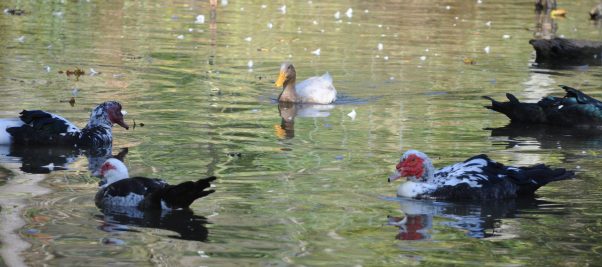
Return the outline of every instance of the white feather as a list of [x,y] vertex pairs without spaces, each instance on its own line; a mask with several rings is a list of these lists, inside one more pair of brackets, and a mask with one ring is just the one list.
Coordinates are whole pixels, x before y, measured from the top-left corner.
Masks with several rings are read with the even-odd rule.
[[127,196],[123,197],[115,196],[111,197],[107,197],[103,199],[104,205],[113,206],[138,206],[140,202],[144,199],[144,195],[141,195],[133,193],[129,193]]
[[295,88],[296,92],[304,103],[329,104],[336,101],[336,95],[337,93],[335,88],[333,85],[333,80],[329,73],[325,73],[325,74],[319,77],[312,77],[301,82],[296,84]]

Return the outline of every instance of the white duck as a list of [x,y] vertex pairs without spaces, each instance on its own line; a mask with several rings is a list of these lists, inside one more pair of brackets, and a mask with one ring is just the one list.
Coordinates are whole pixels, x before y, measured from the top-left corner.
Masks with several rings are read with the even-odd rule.
[[312,77],[297,84],[296,83],[296,72],[294,66],[290,63],[282,63],[279,76],[275,84],[278,88],[282,86],[283,90],[278,99],[279,102],[307,103],[322,104],[329,104],[335,101],[337,92],[333,84],[333,80],[328,72],[321,76]]

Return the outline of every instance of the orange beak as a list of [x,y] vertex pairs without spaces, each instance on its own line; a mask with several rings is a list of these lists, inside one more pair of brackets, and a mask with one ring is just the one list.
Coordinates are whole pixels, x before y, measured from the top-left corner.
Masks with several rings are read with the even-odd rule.
[[279,76],[276,82],[275,81],[275,86],[278,87],[282,87],[285,81],[286,77],[286,73],[284,71],[280,71]]

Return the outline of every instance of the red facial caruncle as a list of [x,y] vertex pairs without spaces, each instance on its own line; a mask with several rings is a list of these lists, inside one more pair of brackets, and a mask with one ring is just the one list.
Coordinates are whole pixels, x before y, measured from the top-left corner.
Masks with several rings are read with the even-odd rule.
[[404,160],[397,165],[396,168],[403,177],[414,177],[419,178],[423,176],[424,172],[424,165],[423,167],[424,160],[418,156],[414,154],[411,154]]
[[112,122],[110,123],[116,123],[126,129],[126,131],[130,127],[125,123],[122,111],[121,105],[117,103],[113,103],[115,104],[109,106],[107,111],[109,120]]
[[107,172],[112,169],[117,169],[113,165],[107,162],[102,165],[100,171],[100,176],[103,177],[105,176],[106,172]]

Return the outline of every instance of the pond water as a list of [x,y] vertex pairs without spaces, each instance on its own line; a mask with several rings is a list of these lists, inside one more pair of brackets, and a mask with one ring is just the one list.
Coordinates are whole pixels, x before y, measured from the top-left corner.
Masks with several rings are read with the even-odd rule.
[[[567,17],[546,21],[554,27],[541,26],[530,1],[485,0],[481,1],[284,1],[220,0],[213,15],[208,1],[8,1],[1,3],[0,8],[21,8],[27,12],[21,16],[0,14],[0,117],[14,116],[23,109],[42,109],[57,113],[83,127],[94,104],[113,99],[120,101],[127,111],[127,123],[139,125],[128,131],[115,127],[113,151],[105,151],[103,156],[128,148],[125,160],[131,175],[165,178],[171,184],[213,175],[218,176],[215,193],[192,204],[192,212],[134,215],[116,211],[104,213],[93,205],[98,181],[89,171],[95,157],[88,152],[45,150],[21,154],[23,158],[3,157],[14,181],[29,178],[20,169],[32,171],[32,156],[68,169],[44,174],[39,185],[52,190],[43,195],[22,195],[24,225],[17,228],[18,236],[31,245],[12,255],[32,266],[180,265],[189,266],[302,265],[378,266],[400,264],[563,265],[580,266],[602,262],[602,197],[601,162],[602,136],[502,128],[508,123],[507,117],[483,109],[485,94],[502,100],[506,91],[531,102],[549,94],[562,95],[561,83],[579,88],[596,97],[602,97],[600,66],[550,70],[533,65],[534,53],[527,40],[551,32],[569,38],[599,40],[602,32],[586,15],[595,1],[562,1]],[[397,184],[388,184],[385,179],[406,149],[418,149],[429,154],[439,167],[483,153],[502,163],[523,166],[540,162],[577,170],[576,179],[549,184],[537,192],[537,199],[467,204],[405,200],[394,197]],[[283,61],[294,62],[299,79],[330,72],[341,99],[336,105],[280,107],[273,100],[280,91],[272,85]],[[420,211],[409,216],[405,228],[394,225],[408,209]],[[80,67],[86,73],[78,78],[63,73]]]

